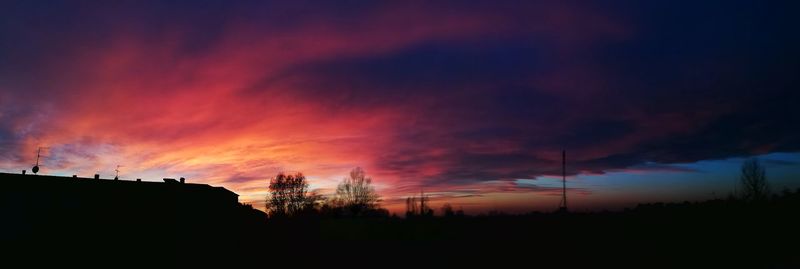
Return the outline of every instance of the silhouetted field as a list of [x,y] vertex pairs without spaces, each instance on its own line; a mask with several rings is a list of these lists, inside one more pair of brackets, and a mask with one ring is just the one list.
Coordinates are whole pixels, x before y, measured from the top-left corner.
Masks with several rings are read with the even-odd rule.
[[322,245],[337,244],[364,246],[381,245],[388,242],[403,249],[399,256],[420,254],[426,259],[445,261],[452,259],[460,262],[485,261],[513,264],[527,259],[547,264],[556,263],[578,266],[616,265],[643,268],[684,268],[702,265],[714,268],[738,267],[751,268],[796,268],[800,263],[797,244],[800,237],[798,215],[800,193],[793,193],[762,204],[748,204],[733,200],[717,200],[700,203],[656,204],[642,205],[624,212],[588,213],[535,213],[524,215],[498,215],[477,217],[423,218],[408,219],[372,218],[305,219],[268,224],[266,238],[280,238],[281,242],[292,241],[292,235],[304,234],[308,240]]
[[694,203],[645,204],[619,212],[584,213],[536,213],[513,215],[499,213],[477,216],[452,215],[435,218],[420,197],[418,207],[409,199],[410,210],[407,218],[389,217],[385,209],[362,207],[307,207],[292,214],[273,214],[270,219],[262,212],[237,202],[235,194],[222,188],[168,180],[164,183],[1,174],[5,183],[0,192],[0,211],[3,217],[0,227],[0,239],[4,247],[2,261],[10,264],[114,267],[123,265],[144,267],[161,266],[179,267],[216,265],[225,268],[282,266],[287,263],[305,267],[310,265],[360,267],[372,267],[385,264],[418,264],[447,266],[487,264],[493,267],[517,267],[522,264],[544,267],[548,264],[569,267],[695,268],[797,268],[800,264],[797,245],[800,240],[800,190],[752,199],[735,197]]
[[[798,259],[800,192],[791,192],[760,203],[746,203],[736,200],[715,200],[699,203],[650,204],[619,212],[591,213],[534,213],[523,215],[492,215],[482,216],[394,218],[388,217],[334,217],[310,216],[266,220],[260,223],[244,222],[237,226],[205,223],[197,226],[173,227],[167,221],[161,225],[141,226],[113,222],[62,226],[68,219],[35,227],[27,236],[6,241],[6,246],[19,246],[18,250],[27,253],[51,253],[64,255],[57,261],[83,263],[151,265],[158,264],[178,265],[277,266],[286,262],[312,264],[355,259],[359,268],[382,263],[416,263],[448,265],[486,263],[506,268],[524,263],[540,265],[557,264],[571,267],[616,266],[644,268],[683,268],[700,266],[714,268],[796,268],[800,263]],[[48,263],[54,260],[29,260]]]

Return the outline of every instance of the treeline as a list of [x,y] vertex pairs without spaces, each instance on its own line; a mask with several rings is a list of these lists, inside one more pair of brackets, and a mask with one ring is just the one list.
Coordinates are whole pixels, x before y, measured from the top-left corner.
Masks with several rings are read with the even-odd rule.
[[[302,173],[289,174],[281,173],[270,179],[269,186],[270,193],[266,202],[269,218],[312,217],[341,217],[345,216],[356,217],[389,217],[389,211],[379,206],[381,199],[372,185],[372,178],[368,177],[362,168],[356,167],[339,183],[334,194],[330,198],[308,189],[309,184]],[[634,208],[624,210],[627,212],[645,210],[656,208],[669,208],[710,207],[714,205],[724,205],[728,208],[743,207],[786,205],[798,206],[797,200],[800,195],[800,190],[793,192],[786,188],[780,193],[773,193],[766,177],[766,168],[754,157],[742,163],[739,181],[736,188],[724,199],[717,199],[701,202],[663,203],[641,204]],[[419,196],[410,196],[405,199],[406,208],[405,217],[409,219],[430,218],[434,217],[435,211],[430,204],[430,197],[421,191]],[[448,202],[440,208],[440,217],[465,217],[463,210],[455,210]],[[504,212],[495,210],[477,216],[482,217],[510,216]],[[523,215],[542,214],[537,212]]]
[[389,211],[379,206],[380,198],[372,185],[372,180],[361,167],[356,167],[337,186],[335,194],[331,197],[326,197],[314,191],[309,191],[306,177],[301,173],[289,174],[281,173],[270,179],[269,186],[270,193],[266,200],[267,212],[271,218],[278,218],[324,216],[335,217],[348,216],[371,217],[389,217]]
[[[336,217],[389,217],[389,210],[381,208],[379,203],[381,199],[372,185],[372,178],[367,176],[362,168],[356,167],[339,183],[334,194],[330,197],[326,197],[315,191],[309,190],[309,185],[305,175],[299,172],[294,174],[280,173],[270,179],[268,188],[270,192],[266,199],[266,210],[270,218]],[[422,218],[434,216],[434,209],[430,207],[430,198],[422,191],[419,196],[411,196],[406,199],[406,218]],[[441,216],[448,217],[465,216],[463,209],[455,210],[448,202],[441,207]]]
[[752,200],[742,196],[730,195],[726,198],[722,199],[715,199],[699,202],[692,202],[688,201],[669,203],[660,202],[639,204],[633,208],[625,209],[624,212],[632,213],[653,212],[700,210],[734,211],[744,209],[750,209],[762,211],[767,210],[776,210],[780,211],[787,210],[793,210],[786,212],[791,212],[800,207],[800,188],[793,190],[785,187],[780,193],[771,193],[757,200]]
[[[434,209],[430,207],[429,198],[422,190],[418,197],[414,196],[408,197],[406,199],[406,218],[410,219],[415,218],[429,218],[434,216]],[[441,217],[448,217],[465,216],[463,209],[455,210],[450,203],[444,203],[441,208]]]

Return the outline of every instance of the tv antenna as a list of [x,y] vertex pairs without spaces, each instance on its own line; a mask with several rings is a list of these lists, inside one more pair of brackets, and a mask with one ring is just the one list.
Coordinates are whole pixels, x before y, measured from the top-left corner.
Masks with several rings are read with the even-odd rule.
[[114,180],[119,180],[119,177],[120,167],[124,167],[120,165],[117,165],[115,170],[116,174]]
[[566,151],[562,149],[562,198],[559,210],[561,212],[567,212],[567,204],[566,185],[566,160],[565,162],[566,156]]
[[39,162],[41,155],[41,153],[42,147],[38,147],[37,153],[36,162],[35,166],[33,167],[31,171],[35,174],[37,174],[40,169]]

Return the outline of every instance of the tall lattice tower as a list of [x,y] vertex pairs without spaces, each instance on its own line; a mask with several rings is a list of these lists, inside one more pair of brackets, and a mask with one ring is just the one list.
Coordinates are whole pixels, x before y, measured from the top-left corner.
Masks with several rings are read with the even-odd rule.
[[559,211],[563,212],[567,212],[567,204],[566,185],[566,160],[565,162],[566,156],[566,151],[562,149],[562,199],[560,205]]

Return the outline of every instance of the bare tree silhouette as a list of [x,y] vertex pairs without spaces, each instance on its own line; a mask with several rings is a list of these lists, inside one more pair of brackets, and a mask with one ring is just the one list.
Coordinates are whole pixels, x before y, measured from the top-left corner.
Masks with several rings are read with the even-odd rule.
[[740,186],[739,196],[745,201],[751,202],[762,201],[768,198],[770,188],[766,176],[766,170],[755,157],[751,159],[747,160],[741,165]]
[[379,197],[371,184],[372,179],[366,176],[365,171],[359,167],[355,167],[343,180],[337,187],[336,192],[331,202],[334,207],[341,208],[346,214],[359,215],[378,208]]
[[295,215],[305,210],[314,209],[322,198],[318,193],[308,191],[308,184],[304,175],[298,172],[297,174],[291,175],[280,173],[271,179],[269,185],[270,194],[267,198],[267,210],[271,216],[288,216]]

